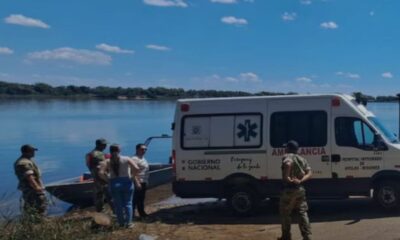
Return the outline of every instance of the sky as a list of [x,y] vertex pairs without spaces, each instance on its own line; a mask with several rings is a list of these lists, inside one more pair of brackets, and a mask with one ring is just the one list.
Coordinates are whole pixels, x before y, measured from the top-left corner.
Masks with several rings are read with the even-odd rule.
[[158,86],[170,88],[228,90],[254,92],[267,91],[278,92],[319,93],[350,93],[360,91],[369,95],[392,95],[400,92],[400,60],[400,24],[399,17],[400,1],[396,0],[117,0],[71,0],[65,1],[43,0],[38,1],[18,0],[0,0],[0,81],[30,83],[44,82],[54,86],[69,85],[124,87],[154,87]]

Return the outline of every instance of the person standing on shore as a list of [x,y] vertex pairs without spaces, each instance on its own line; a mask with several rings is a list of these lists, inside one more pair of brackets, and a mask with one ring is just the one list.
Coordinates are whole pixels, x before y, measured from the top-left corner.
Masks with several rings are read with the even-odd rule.
[[[132,223],[132,209],[132,196],[135,186],[140,188],[140,183],[137,175],[139,171],[139,168],[136,164],[131,158],[124,156],[120,155],[121,150],[119,145],[114,144],[110,146],[110,152],[111,156],[106,165],[110,173],[109,178],[109,186],[111,194],[113,199],[115,211],[119,225],[122,227],[132,228],[134,226]],[[136,182],[134,186],[132,179]]]
[[147,150],[147,146],[145,144],[141,143],[136,145],[136,151],[135,156],[132,157],[132,158],[138,166],[140,170],[139,174],[139,178],[141,186],[140,188],[136,187],[134,193],[134,207],[133,216],[135,213],[135,209],[137,209],[138,213],[141,218],[146,218],[148,215],[145,211],[144,201],[149,177],[149,165],[147,161],[144,156]]
[[104,209],[104,204],[105,200],[112,206],[111,202],[111,198],[107,186],[107,181],[101,176],[100,172],[102,167],[105,163],[107,155],[103,152],[107,146],[107,142],[104,138],[100,138],[95,141],[95,148],[90,152],[86,154],[86,164],[94,180],[94,199],[95,207],[97,212],[102,212]]
[[45,189],[43,183],[41,179],[41,173],[34,160],[35,153],[38,149],[31,145],[27,144],[20,147],[21,155],[15,162],[14,167],[15,173],[19,181],[18,188],[22,193],[22,197],[24,201],[23,209],[25,215],[36,218],[45,216],[47,212],[47,200],[45,194]]
[[306,200],[306,193],[303,184],[306,181],[311,178],[312,172],[310,167],[306,159],[297,154],[299,146],[296,141],[292,140],[285,144],[286,152],[282,161],[282,169],[283,189],[281,194],[279,207],[280,211],[281,221],[282,235],[278,240],[291,240],[291,234],[290,230],[291,226],[291,213],[296,209],[299,213],[299,226],[303,239],[304,240],[311,240],[311,229],[307,212],[308,210],[308,206]]

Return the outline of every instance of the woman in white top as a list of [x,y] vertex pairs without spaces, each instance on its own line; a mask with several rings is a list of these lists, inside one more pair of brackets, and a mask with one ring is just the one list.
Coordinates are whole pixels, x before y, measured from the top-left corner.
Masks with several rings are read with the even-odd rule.
[[138,171],[139,173],[139,168],[135,162],[131,158],[124,156],[120,156],[120,148],[118,144],[114,144],[110,146],[110,152],[111,156],[109,161],[107,163],[107,168],[109,171],[109,186],[114,205],[115,213],[117,217],[118,222],[121,227],[133,227],[132,220],[132,194],[134,189],[134,185],[132,181],[132,177],[135,182],[136,187],[140,188],[140,182],[137,177]]

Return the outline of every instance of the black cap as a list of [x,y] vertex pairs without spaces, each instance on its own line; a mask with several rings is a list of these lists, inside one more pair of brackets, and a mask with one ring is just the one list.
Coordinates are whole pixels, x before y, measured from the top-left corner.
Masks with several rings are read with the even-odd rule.
[[100,145],[107,145],[108,144],[106,140],[107,139],[101,138],[99,139],[97,139],[95,143],[97,145],[95,146]]
[[140,143],[136,145],[136,150],[141,149],[147,149],[147,145],[143,143]]
[[26,145],[22,145],[20,151],[21,149],[21,153],[24,153],[32,151],[37,151],[38,149],[29,144],[24,144]]
[[289,141],[282,146],[286,148],[290,151],[297,151],[299,147],[299,145],[296,141],[292,140]]

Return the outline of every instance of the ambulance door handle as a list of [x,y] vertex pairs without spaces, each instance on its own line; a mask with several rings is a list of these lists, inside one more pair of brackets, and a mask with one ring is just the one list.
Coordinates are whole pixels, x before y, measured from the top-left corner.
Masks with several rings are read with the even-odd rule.
[[332,154],[331,157],[331,162],[340,162],[341,160],[341,156],[338,154]]
[[330,159],[329,155],[322,155],[321,157],[321,161],[324,162],[329,162]]

